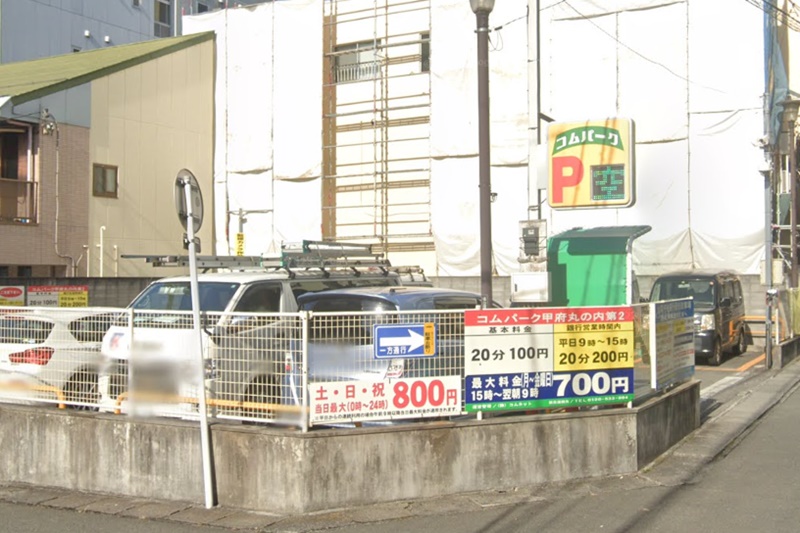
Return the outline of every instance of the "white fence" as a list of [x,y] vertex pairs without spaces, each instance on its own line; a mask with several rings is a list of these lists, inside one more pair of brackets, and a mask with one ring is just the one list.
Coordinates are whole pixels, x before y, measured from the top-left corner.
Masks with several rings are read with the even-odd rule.
[[[657,326],[661,336],[650,335],[654,303],[630,307],[573,309],[433,311],[358,313],[226,314],[202,313],[200,333],[193,327],[192,312],[136,311],[129,309],[0,308],[0,401],[46,404],[134,415],[197,418],[203,375],[209,414],[218,419],[298,426],[385,423],[481,414],[481,410],[539,412],[604,405],[630,405],[692,376],[693,367],[674,372],[674,359],[651,357],[671,336],[688,333],[678,327]],[[669,380],[653,368],[654,364],[673,365]],[[504,319],[498,330],[487,321]],[[665,320],[678,316],[660,313]],[[678,355],[686,359],[685,347]]]

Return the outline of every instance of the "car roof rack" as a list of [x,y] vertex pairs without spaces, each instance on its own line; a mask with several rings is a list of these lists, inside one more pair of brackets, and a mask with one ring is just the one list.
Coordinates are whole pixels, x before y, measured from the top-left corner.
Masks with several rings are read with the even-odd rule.
[[[376,268],[385,274],[393,270],[389,261],[374,253],[371,246],[367,244],[346,243],[333,241],[305,240],[283,244],[281,254],[274,256],[226,256],[220,255],[208,256],[196,255],[197,266],[205,271],[214,269],[245,270],[250,271],[272,269],[281,269],[291,272],[298,269],[318,269],[326,273],[331,269],[348,269],[359,275],[364,268]],[[143,259],[154,267],[188,267],[190,263],[189,256],[183,255],[133,254],[122,254],[123,259]]]

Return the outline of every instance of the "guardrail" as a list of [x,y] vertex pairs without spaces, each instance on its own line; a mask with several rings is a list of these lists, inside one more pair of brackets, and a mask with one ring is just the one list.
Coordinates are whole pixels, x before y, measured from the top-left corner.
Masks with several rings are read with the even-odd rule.
[[[190,312],[141,311],[129,309],[0,308],[0,401],[49,404],[121,414],[136,414],[197,419],[200,394],[205,390],[209,415],[221,420],[300,426],[384,423],[468,415],[480,418],[487,411],[553,412],[558,410],[634,404],[692,377],[694,367],[686,368],[688,342],[692,343],[691,312],[682,307],[643,304],[627,307],[537,309],[435,310],[370,313],[202,313],[199,339]],[[683,334],[682,350],[671,341]],[[674,373],[659,373],[658,364]]]

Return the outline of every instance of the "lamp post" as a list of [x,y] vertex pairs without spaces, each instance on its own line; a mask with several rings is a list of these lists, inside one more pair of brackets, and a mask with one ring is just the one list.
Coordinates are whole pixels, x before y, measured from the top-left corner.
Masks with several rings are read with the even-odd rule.
[[797,226],[798,222],[797,215],[798,201],[797,203],[798,190],[797,192],[798,185],[796,177],[796,172],[795,127],[798,115],[798,107],[800,107],[800,100],[794,99],[788,99],[781,102],[783,109],[783,120],[788,124],[788,152],[789,156],[788,169],[790,184],[791,205],[790,214],[790,236],[791,258],[790,287],[794,288],[798,286],[798,245]]
[[491,231],[491,190],[490,167],[490,134],[489,111],[489,77],[488,52],[489,16],[495,4],[495,0],[470,0],[470,6],[476,16],[477,30],[477,54],[479,125],[479,182],[480,246],[481,280],[481,293],[484,300],[484,305],[492,305],[492,254]]

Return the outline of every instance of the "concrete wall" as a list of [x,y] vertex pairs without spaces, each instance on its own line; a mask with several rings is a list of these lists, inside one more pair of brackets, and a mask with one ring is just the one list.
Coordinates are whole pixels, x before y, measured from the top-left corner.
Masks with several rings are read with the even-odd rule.
[[[634,472],[699,426],[699,382],[694,381],[633,409],[611,409],[558,414],[497,417],[481,421],[435,422],[380,429],[316,430],[305,434],[290,429],[220,424],[211,425],[218,504],[253,510],[286,513],[305,512],[397,500],[423,498],[478,490],[503,489],[549,482]],[[8,452],[0,463],[0,482],[14,482],[157,499],[204,502],[199,424],[181,421],[145,421],[119,416],[5,405],[0,406],[0,448]]]

